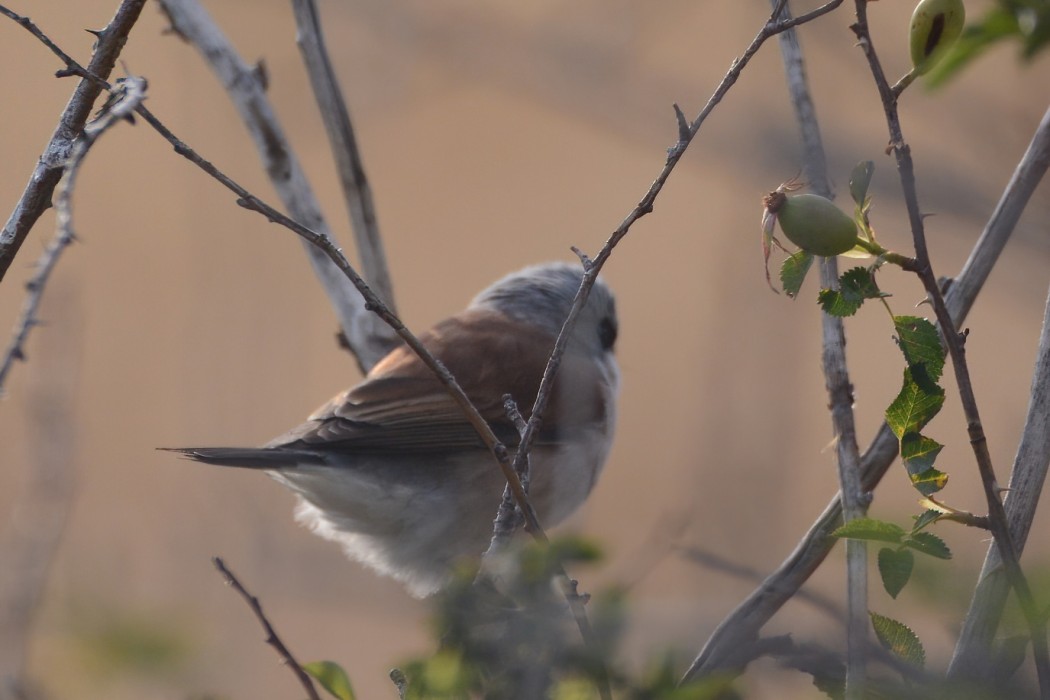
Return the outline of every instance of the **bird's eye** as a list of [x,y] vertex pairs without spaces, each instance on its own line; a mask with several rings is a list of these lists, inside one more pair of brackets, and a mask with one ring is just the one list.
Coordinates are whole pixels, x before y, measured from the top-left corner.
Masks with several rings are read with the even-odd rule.
[[598,328],[598,335],[601,346],[603,350],[611,350],[616,342],[618,331],[616,321],[610,317],[605,317],[600,322]]

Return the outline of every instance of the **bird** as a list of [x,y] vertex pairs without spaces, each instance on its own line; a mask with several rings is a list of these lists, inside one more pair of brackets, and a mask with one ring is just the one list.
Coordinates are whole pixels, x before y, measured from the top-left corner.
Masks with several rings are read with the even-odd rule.
[[[259,448],[217,447],[164,448],[198,462],[263,471],[299,496],[294,518],[321,537],[338,543],[350,558],[402,583],[414,597],[428,597],[445,587],[461,560],[478,560],[492,537],[493,522],[506,482],[494,458],[450,394],[412,349],[402,342],[373,367],[359,383],[335,396],[299,425]],[[422,344],[447,367],[499,439],[513,451],[521,437],[505,408],[503,396],[510,395],[527,421],[548,360],[585,274],[579,264],[555,262],[530,266],[503,277],[479,293],[464,310],[440,322],[419,337]],[[571,333],[540,430],[530,452],[530,500],[543,527],[557,525],[578,508],[592,490],[611,450],[621,375],[613,352],[619,330],[613,294],[600,277],[595,283]]]

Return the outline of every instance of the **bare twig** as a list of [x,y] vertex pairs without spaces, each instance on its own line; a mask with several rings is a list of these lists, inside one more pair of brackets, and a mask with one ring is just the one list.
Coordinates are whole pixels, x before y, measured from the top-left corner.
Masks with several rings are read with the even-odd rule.
[[27,294],[19,319],[16,325],[10,342],[0,362],[0,396],[3,396],[3,388],[7,377],[15,362],[26,358],[25,344],[31,330],[39,324],[37,313],[47,283],[64,249],[69,246],[74,238],[65,232],[60,232],[49,244],[36,263],[36,272],[26,284]]
[[[257,72],[240,58],[235,49],[204,8],[195,0],[161,0],[160,4],[178,34],[195,45],[222,82],[246,125],[272,182],[291,218],[330,241],[332,236],[304,172],[286,139]],[[342,271],[330,261],[330,255],[317,246],[304,242],[304,248],[316,274],[338,315],[344,334],[363,371],[370,369],[396,344],[396,337],[386,325],[369,312],[368,305],[354,290]]]
[[332,149],[349,214],[364,277],[380,298],[396,313],[391,277],[389,272],[371,191],[347,106],[340,89],[326,47],[316,4],[313,0],[292,0],[298,31],[297,39]]
[[1011,536],[965,356],[963,335],[959,334],[943,297],[929,257],[922,214],[918,201],[914,170],[910,149],[904,138],[897,110],[897,99],[887,81],[868,29],[866,0],[855,0],[857,22],[852,27],[867,59],[882,101],[890,138],[890,145],[895,157],[912,234],[918,275],[933,306],[952,364],[970,439],[988,506],[991,531],[1002,557],[1005,574],[1015,592],[1029,627],[1041,696],[1050,699],[1050,649],[1047,642],[1045,617],[1036,603],[1019,561],[1019,555]]
[[[0,234],[0,281],[4,277],[29,232],[39,217],[51,205],[51,197],[63,172],[63,168],[75,141],[83,130],[95,102],[103,88],[96,80],[82,79],[74,91],[46,148],[40,158],[21,197]],[[109,24],[97,33],[97,43],[87,70],[92,74],[104,79],[109,75],[146,0],[123,0]],[[0,13],[14,20],[47,44],[53,51],[57,49],[29,19],[0,6]]]
[[[836,446],[839,477],[844,517],[847,522],[866,515],[870,496],[861,486],[860,459],[853,408],[854,398],[846,361],[844,324],[841,318],[823,312],[822,317],[823,350],[822,361]],[[782,54],[788,87],[801,135],[803,150],[803,170],[810,188],[816,193],[829,198],[834,197],[827,174],[826,159],[818,121],[806,77],[803,55],[795,31],[791,28],[778,36]],[[847,641],[845,695],[846,700],[858,700],[865,695],[869,621],[868,612],[867,544],[862,540],[846,540],[847,588]],[[838,285],[837,259],[833,257],[823,259],[821,265],[821,287],[835,289]],[[784,6],[783,17],[790,17],[790,7]]]
[[[562,327],[545,370],[516,459],[523,460],[528,453],[542,423],[557,372],[568,341],[577,319],[602,268],[617,244],[625,237],[636,221],[653,212],[655,203],[666,182],[710,113],[721,101],[735,83],[748,63],[769,38],[792,27],[818,18],[838,7],[843,0],[834,0],[796,18],[780,21],[775,20],[787,0],[780,0],[771,16],[739,58],[734,59],[728,71],[696,118],[683,130],[681,126],[681,117],[678,117],[678,140],[668,151],[664,166],[639,202],[612,233],[596,256],[589,258],[578,251],[585,272],[572,307]],[[680,107],[675,114],[681,113]]]
[[[522,526],[524,519],[515,502],[512,490],[508,484],[504,491],[493,526],[493,534],[488,548],[482,558],[483,562],[503,549],[518,528]],[[505,413],[514,425],[520,436],[526,428],[526,423],[511,394],[505,394],[503,400]],[[527,458],[522,465],[522,471],[517,473],[523,489],[528,494],[530,471],[530,462]],[[483,575],[484,568],[478,574]]]
[[227,584],[243,597],[262,626],[266,635],[265,643],[273,647],[281,658],[282,662],[291,669],[310,700],[321,700],[311,678],[303,669],[277,634],[264,612],[258,599],[254,595],[250,594],[236,577],[226,566],[223,560],[219,557],[213,557],[212,562]]

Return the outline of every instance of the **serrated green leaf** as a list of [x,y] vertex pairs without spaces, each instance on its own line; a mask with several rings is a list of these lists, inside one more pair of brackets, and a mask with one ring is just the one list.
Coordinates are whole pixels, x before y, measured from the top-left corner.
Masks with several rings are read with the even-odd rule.
[[951,559],[952,555],[950,549],[942,539],[933,533],[923,531],[916,533],[906,538],[903,543],[906,546],[933,557],[946,560]]
[[328,693],[340,700],[354,700],[355,696],[353,692],[349,678],[344,669],[337,663],[325,660],[303,664],[302,669],[321,684]]
[[877,559],[879,571],[885,589],[891,597],[896,598],[910,578],[914,565],[914,555],[910,550],[885,547],[879,550]]
[[874,162],[869,160],[859,162],[852,171],[849,181],[849,189],[851,197],[857,205],[863,205],[866,199],[868,190],[874,169]]
[[857,299],[862,300],[880,298],[886,296],[878,287],[875,280],[873,271],[867,267],[855,267],[843,273],[840,279],[840,291],[849,299]]
[[848,300],[841,292],[831,289],[821,289],[818,295],[818,301],[823,311],[831,316],[843,318],[851,316],[855,314],[862,304],[864,300]]
[[850,316],[856,313],[865,300],[886,296],[878,288],[871,270],[865,267],[856,267],[847,271],[839,278],[839,290],[822,289],[817,298],[824,311],[830,315],[840,317]]
[[925,665],[925,652],[920,641],[913,631],[904,624],[892,619],[873,612],[869,612],[873,627],[877,637],[882,645],[889,651],[900,658],[920,668]]
[[811,266],[814,258],[812,254],[803,250],[799,250],[787,258],[782,265],[780,271],[780,277],[783,288],[788,297],[795,298],[798,293]]
[[940,410],[944,402],[944,390],[929,380],[923,366],[910,366],[904,372],[904,379],[901,391],[886,410],[886,422],[899,439],[909,433],[918,433]]
[[923,496],[930,496],[938,492],[944,488],[950,476],[932,467],[917,474],[908,474],[912,484]]
[[903,529],[895,524],[866,517],[852,519],[831,533],[834,537],[885,542],[897,544],[901,543],[906,533]]
[[936,458],[944,446],[932,439],[915,432],[905,434],[900,440],[900,452],[902,460],[907,468],[910,475],[916,475],[932,468]]
[[940,379],[945,362],[945,353],[941,345],[939,335],[935,326],[928,320],[913,316],[895,316],[893,320],[897,334],[898,344],[909,365],[925,365],[927,373],[932,381],[936,382]]

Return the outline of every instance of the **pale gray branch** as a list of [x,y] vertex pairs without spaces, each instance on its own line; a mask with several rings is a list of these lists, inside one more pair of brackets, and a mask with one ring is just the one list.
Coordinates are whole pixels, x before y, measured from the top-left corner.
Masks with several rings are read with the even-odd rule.
[[372,194],[350,116],[327,51],[315,0],[292,0],[298,31],[297,39],[332,149],[351,222],[357,248],[361,261],[362,276],[393,313],[397,313],[394,301],[393,286],[380,233]]
[[[266,94],[263,83],[257,72],[240,58],[235,49],[204,8],[195,0],[160,0],[161,6],[168,16],[175,31],[196,46],[224,86],[246,125],[271,180],[292,219],[329,240],[333,237],[303,170],[291,149]],[[319,279],[338,315],[347,341],[362,369],[366,371],[379,361],[397,342],[396,335],[385,323],[367,309],[364,301],[347,278],[318,247],[304,241],[304,248]]]

